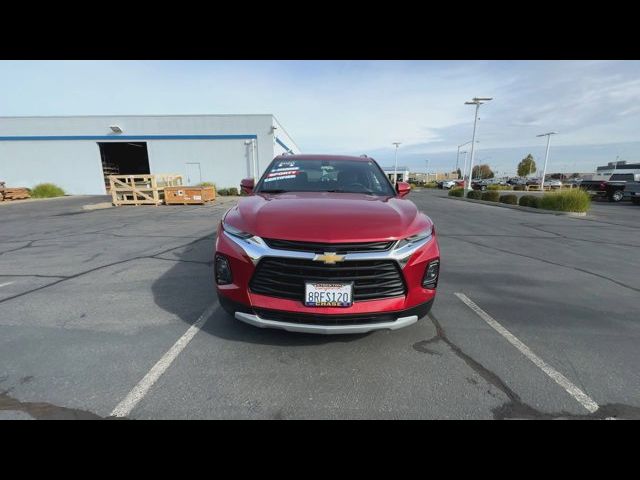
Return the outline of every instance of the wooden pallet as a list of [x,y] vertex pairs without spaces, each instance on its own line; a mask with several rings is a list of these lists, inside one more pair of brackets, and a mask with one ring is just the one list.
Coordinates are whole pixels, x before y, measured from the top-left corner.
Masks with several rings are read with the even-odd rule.
[[2,187],[0,190],[0,201],[7,201],[25,199],[31,198],[29,192],[26,188],[10,188]]
[[171,186],[181,186],[184,178],[180,175],[147,175],[109,175],[109,179],[113,205],[117,206],[126,205],[161,205],[164,201],[164,187]]

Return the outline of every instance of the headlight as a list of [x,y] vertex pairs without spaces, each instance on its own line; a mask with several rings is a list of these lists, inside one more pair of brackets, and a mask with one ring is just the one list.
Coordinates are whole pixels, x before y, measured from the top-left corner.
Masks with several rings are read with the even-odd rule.
[[223,230],[231,235],[235,236],[239,238],[246,239],[253,237],[253,235],[249,233],[240,230],[224,222],[222,224]]
[[396,246],[396,249],[404,247],[404,246],[417,243],[431,236],[433,232],[433,226],[431,226],[416,235],[414,235],[406,238],[399,241]]

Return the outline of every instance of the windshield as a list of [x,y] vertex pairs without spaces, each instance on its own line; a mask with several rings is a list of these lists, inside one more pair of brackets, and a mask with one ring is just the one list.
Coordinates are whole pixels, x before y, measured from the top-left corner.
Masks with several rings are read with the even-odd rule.
[[632,174],[614,174],[610,177],[610,181],[633,181],[634,179],[634,175]]
[[255,193],[316,192],[363,193],[372,195],[389,196],[394,196],[395,192],[390,182],[380,168],[373,160],[363,161],[335,160],[296,160],[276,159],[270,165],[256,187]]

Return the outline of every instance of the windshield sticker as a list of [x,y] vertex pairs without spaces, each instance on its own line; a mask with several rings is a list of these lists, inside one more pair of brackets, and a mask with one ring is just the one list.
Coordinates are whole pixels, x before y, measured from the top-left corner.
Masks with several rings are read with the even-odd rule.
[[285,168],[280,168],[272,169],[271,172],[289,171],[294,170],[299,170],[299,167],[289,167]]
[[278,167],[293,167],[296,165],[295,161],[286,161],[282,162],[279,162]]
[[293,170],[292,170],[286,170],[288,171],[273,172],[268,174],[267,176],[268,178],[275,177],[280,177],[293,175],[294,176],[301,172]]
[[264,179],[264,182],[269,182],[279,180],[292,179],[296,178],[296,175],[289,175],[285,176],[281,176],[268,178]]

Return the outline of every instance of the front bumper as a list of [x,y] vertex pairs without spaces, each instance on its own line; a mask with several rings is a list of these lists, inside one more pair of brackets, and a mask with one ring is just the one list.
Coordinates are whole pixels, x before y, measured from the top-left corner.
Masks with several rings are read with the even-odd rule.
[[383,329],[396,329],[413,324],[428,312],[436,294],[436,290],[422,287],[422,281],[426,268],[430,262],[441,257],[435,235],[408,251],[402,250],[362,254],[347,254],[345,265],[352,260],[359,260],[363,257],[404,262],[401,270],[406,289],[406,295],[354,301],[353,305],[347,308],[333,307],[308,307],[299,299],[286,298],[257,293],[251,289],[250,282],[260,258],[257,254],[282,258],[291,257],[298,258],[306,256],[313,258],[314,254],[281,250],[265,250],[264,246],[258,245],[259,249],[253,245],[235,240],[219,229],[216,244],[216,253],[225,256],[229,263],[233,278],[230,284],[216,285],[219,300],[223,307],[238,320],[263,328],[277,328],[290,331],[328,334],[335,333],[360,333]]
[[223,308],[237,319],[245,323],[261,328],[281,329],[285,331],[320,334],[350,334],[365,333],[377,330],[396,330],[413,324],[428,314],[434,301],[432,300],[407,310],[392,312],[380,312],[357,315],[323,315],[299,314],[274,310],[254,309],[231,301],[221,296],[220,301]]
[[350,334],[363,333],[385,329],[395,330],[416,323],[418,319],[417,315],[401,317],[392,322],[369,324],[347,325],[323,325],[303,324],[275,321],[263,319],[257,315],[248,314],[240,312],[235,312],[235,318],[246,323],[262,328],[268,328],[281,329],[292,332],[297,332],[321,334]]

